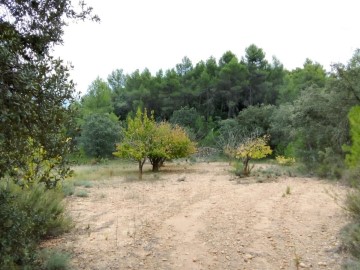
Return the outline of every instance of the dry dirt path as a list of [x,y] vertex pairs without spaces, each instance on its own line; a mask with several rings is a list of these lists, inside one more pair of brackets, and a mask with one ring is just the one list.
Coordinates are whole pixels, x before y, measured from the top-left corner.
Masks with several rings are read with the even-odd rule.
[[[131,181],[121,178],[114,178],[90,189],[90,196],[86,198],[69,198],[69,209],[76,223],[76,228],[59,242],[74,254],[72,264],[78,269],[222,269],[339,269],[344,256],[340,251],[339,230],[347,221],[342,211],[328,192],[335,192],[342,198],[346,191],[342,186],[314,179],[282,177],[273,182],[245,184],[239,184],[229,172],[231,168],[225,163],[200,163],[186,167],[171,165],[157,175],[147,174],[144,181]],[[291,194],[284,195],[288,186]]]

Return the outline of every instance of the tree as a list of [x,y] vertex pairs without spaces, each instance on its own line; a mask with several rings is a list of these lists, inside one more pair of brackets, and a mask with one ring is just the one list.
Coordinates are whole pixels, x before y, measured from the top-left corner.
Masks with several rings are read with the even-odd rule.
[[288,102],[293,102],[300,96],[301,92],[311,87],[324,87],[327,79],[326,75],[326,71],[319,63],[311,61],[310,59],[306,59],[305,63],[303,64],[303,68],[297,68],[294,70],[286,73],[284,77],[284,84],[278,88],[278,92],[277,103],[280,104]]
[[113,152],[115,151],[115,145],[119,138],[119,125],[115,115],[115,119],[108,114],[90,114],[85,120],[85,122],[82,128],[82,133],[80,138],[81,144],[85,152],[88,156],[98,158],[102,158],[111,157]]
[[[48,160],[63,156],[62,162],[52,169],[63,171],[67,167],[65,157],[70,141],[66,139],[66,131],[72,124],[71,108],[67,105],[73,101],[74,85],[69,79],[69,67],[64,65],[62,60],[54,58],[51,54],[52,48],[56,45],[62,43],[63,28],[69,20],[82,20],[89,17],[98,20],[91,16],[91,10],[81,1],[79,14],[68,0],[32,1],[19,1],[3,0],[0,5],[0,95],[0,153],[1,157],[0,166],[0,178],[6,175],[18,175],[14,168],[26,169],[26,161],[32,146],[36,149],[42,148],[44,152],[43,159]],[[32,144],[27,143],[31,140]]]
[[238,59],[234,56],[229,60],[230,55],[224,55],[226,61],[222,58],[223,63],[219,72],[217,84],[217,96],[215,100],[217,100],[219,104],[220,110],[219,114],[221,114],[224,118],[228,118],[235,117],[240,109],[239,106],[242,96],[242,90],[247,84],[247,70],[245,65],[238,62]]
[[178,125],[184,128],[188,131],[188,133],[194,137],[196,137],[198,134],[200,130],[202,121],[201,117],[195,108],[190,108],[186,106],[184,107],[183,107],[178,110],[174,110],[169,122],[173,124]]
[[82,97],[81,102],[81,109],[83,113],[84,117],[92,113],[113,113],[114,109],[112,101],[112,91],[108,84],[103,80],[99,78],[92,82],[88,89],[87,93]]
[[107,81],[112,91],[112,101],[114,109],[114,113],[121,119],[126,119],[126,116],[130,109],[129,103],[126,94],[126,87],[125,89],[126,81],[126,77],[124,74],[122,69],[119,69],[115,70],[108,76]]
[[[69,67],[63,64],[62,60],[54,58],[51,54],[53,47],[62,43],[63,28],[69,20],[81,20],[91,17],[91,10],[81,0],[79,13],[71,4],[71,0],[40,0],[24,1],[2,0],[0,4],[0,120],[0,179],[12,180],[0,185],[0,223],[0,264],[2,269],[38,269],[36,247],[42,238],[61,231],[64,220],[64,209],[61,203],[62,195],[56,187],[58,182],[70,174],[66,157],[69,152],[71,141],[66,133],[73,125],[71,103],[74,99],[74,84],[69,79]],[[21,184],[21,188],[10,181]]]
[[156,131],[156,127],[154,117],[152,113],[150,117],[147,114],[147,110],[145,109],[143,114],[139,107],[134,118],[128,115],[127,122],[127,128],[123,132],[124,137],[122,142],[116,145],[116,150],[113,154],[118,157],[132,159],[138,162],[139,172],[140,178],[142,178],[143,166],[151,149],[151,145],[154,132]]
[[264,137],[250,138],[246,139],[245,142],[240,145],[236,150],[235,157],[242,160],[244,168],[243,169],[243,175],[245,176],[249,176],[254,166],[250,167],[248,162],[252,159],[260,159],[266,157],[266,156],[271,154],[272,152],[271,148],[267,144],[269,140],[268,136],[262,136]]
[[167,160],[182,158],[186,157],[192,154],[196,151],[195,145],[189,138],[183,128],[177,125],[173,127],[167,122],[162,122],[157,125],[155,133],[153,134],[153,138],[152,142],[151,149],[148,154],[148,157],[153,167],[152,171],[157,172],[162,164]]
[[244,109],[238,114],[237,119],[238,124],[242,129],[247,130],[249,134],[256,131],[260,134],[265,134],[269,133],[270,125],[270,120],[271,116],[275,110],[275,106],[271,105],[262,105],[260,106],[250,106]]
[[145,109],[143,114],[139,108],[134,118],[128,117],[127,122],[127,127],[123,132],[123,139],[121,143],[117,144],[116,149],[117,151],[113,153],[117,157],[133,159],[137,161],[139,165],[139,173],[141,178],[143,170],[143,166],[148,158],[153,166],[153,171],[158,171],[161,165],[168,159],[173,159],[185,157],[195,152],[195,144],[191,142],[186,133],[181,127],[177,126],[173,127],[167,122],[156,123],[154,119],[154,114],[153,112],[149,118]]
[[245,49],[245,59],[243,59],[244,64],[246,64],[248,72],[248,83],[245,88],[246,96],[243,102],[245,106],[262,104],[267,93],[269,89],[269,83],[267,79],[269,72],[269,64],[265,58],[265,54],[262,49],[257,47],[257,46],[253,44]]
[[349,117],[350,127],[350,131],[352,142],[351,146],[344,147],[344,149],[349,153],[347,154],[346,155],[346,161],[347,165],[351,168],[355,168],[360,162],[360,106],[354,106],[350,111],[348,117]]

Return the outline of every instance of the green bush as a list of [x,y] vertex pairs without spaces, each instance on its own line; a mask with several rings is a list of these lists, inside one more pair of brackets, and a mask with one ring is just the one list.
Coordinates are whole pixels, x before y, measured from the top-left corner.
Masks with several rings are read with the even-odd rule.
[[74,194],[78,197],[88,197],[89,196],[87,191],[85,190],[80,190],[78,191]]
[[66,270],[70,269],[70,254],[62,252],[62,251],[50,249],[45,249],[47,250],[43,250],[40,254],[40,256],[43,262],[43,268],[47,270]]
[[82,128],[82,132],[80,141],[83,148],[87,156],[97,158],[101,158],[112,157],[112,152],[116,151],[115,150],[115,143],[118,142],[120,135],[120,128],[119,124],[115,118],[111,115],[105,114],[90,114],[85,120],[85,122]]
[[233,163],[234,171],[235,175],[240,177],[244,177],[243,170],[244,170],[244,166],[242,162],[240,161],[236,161]]
[[342,231],[342,237],[343,243],[344,245],[347,249],[354,257],[359,259],[360,257],[360,224],[358,223],[351,223],[346,226]]
[[343,228],[342,233],[342,241],[344,246],[350,253],[354,257],[343,267],[346,269],[359,269],[354,266],[360,265],[360,257],[360,190],[357,186],[354,191],[347,194],[345,202],[345,209],[350,215],[352,219],[352,222]]
[[348,259],[343,266],[343,269],[346,270],[356,270],[360,269],[360,262],[359,260],[349,259]]
[[358,189],[355,190],[355,191],[348,193],[345,202],[345,208],[353,219],[353,221],[359,223],[360,225],[360,190]]
[[64,212],[64,206],[62,202],[63,196],[61,190],[46,190],[45,184],[34,184],[31,188],[23,189],[9,181],[9,183],[4,180],[0,187],[0,221],[0,259],[0,265],[6,269],[23,269],[35,264],[36,258],[36,248],[41,239],[46,237],[55,236],[67,230],[71,227],[71,222]]
[[74,183],[68,181],[61,183],[61,189],[65,197],[67,197],[72,195],[76,192],[75,191]]

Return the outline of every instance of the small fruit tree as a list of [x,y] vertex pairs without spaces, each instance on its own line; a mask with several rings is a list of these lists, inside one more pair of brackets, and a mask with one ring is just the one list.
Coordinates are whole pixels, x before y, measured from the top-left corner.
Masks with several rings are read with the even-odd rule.
[[245,176],[249,176],[254,166],[249,167],[249,161],[252,159],[260,159],[266,157],[266,156],[271,154],[272,152],[271,148],[267,144],[269,140],[269,136],[262,136],[264,137],[250,138],[246,139],[244,143],[243,143],[236,149],[236,153],[235,156],[237,159],[241,159],[244,167],[243,168],[243,175]]
[[132,159],[138,162],[140,178],[142,177],[143,166],[150,151],[154,132],[155,132],[156,128],[156,124],[152,113],[149,118],[145,109],[143,114],[139,108],[134,118],[128,117],[127,120],[127,127],[123,132],[124,137],[122,142],[116,145],[116,149],[117,151],[113,153],[115,156],[128,159]]
[[180,126],[172,126],[166,122],[156,123],[152,114],[148,118],[146,109],[143,114],[139,108],[134,118],[128,117],[127,122],[127,127],[123,132],[124,137],[121,143],[117,144],[116,149],[117,151],[113,153],[115,156],[132,159],[138,161],[140,177],[141,179],[144,164],[148,158],[153,166],[152,171],[158,171],[160,167],[164,162],[166,160],[186,157],[196,152],[195,144],[191,141],[185,131]]
[[148,157],[153,167],[152,169],[154,172],[158,171],[161,165],[167,160],[175,159],[179,158],[183,158],[195,153],[196,149],[195,143],[190,140],[187,134],[184,129],[177,125],[173,126],[166,122],[158,123],[156,130],[153,135],[152,145],[151,150],[148,155]]

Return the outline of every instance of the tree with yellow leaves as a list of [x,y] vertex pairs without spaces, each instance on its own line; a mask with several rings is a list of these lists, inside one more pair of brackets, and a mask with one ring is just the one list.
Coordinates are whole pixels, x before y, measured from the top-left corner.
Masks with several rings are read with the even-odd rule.
[[235,156],[237,159],[241,159],[244,167],[243,168],[243,175],[245,176],[249,176],[254,166],[254,165],[250,167],[248,162],[252,159],[259,159],[263,158],[272,153],[271,147],[267,145],[269,140],[269,136],[266,135],[262,137],[250,138],[246,139],[245,142],[240,145],[236,150]]
[[152,170],[156,172],[164,162],[166,160],[186,157],[196,152],[196,145],[190,140],[184,129],[178,126],[172,126],[166,122],[156,123],[153,113],[148,117],[146,109],[143,114],[139,108],[134,118],[128,117],[127,122],[127,128],[123,131],[124,135],[123,141],[116,146],[116,150],[113,154],[118,157],[136,160],[139,165],[139,169],[140,179],[142,176],[143,166],[148,158],[153,167]]
[[148,157],[153,167],[154,172],[158,171],[161,165],[167,160],[175,159],[179,158],[183,158],[195,153],[196,149],[195,143],[191,141],[187,134],[183,128],[177,125],[173,126],[166,122],[162,122],[157,125],[156,130],[153,135],[152,146],[150,151]]
[[122,142],[116,145],[116,149],[117,151],[112,154],[115,156],[128,159],[132,159],[138,162],[140,178],[142,177],[143,167],[146,161],[149,151],[151,150],[153,135],[156,129],[156,122],[152,113],[149,118],[145,109],[143,114],[139,107],[136,114],[134,118],[128,117],[127,120],[127,127],[124,131],[124,138]]

